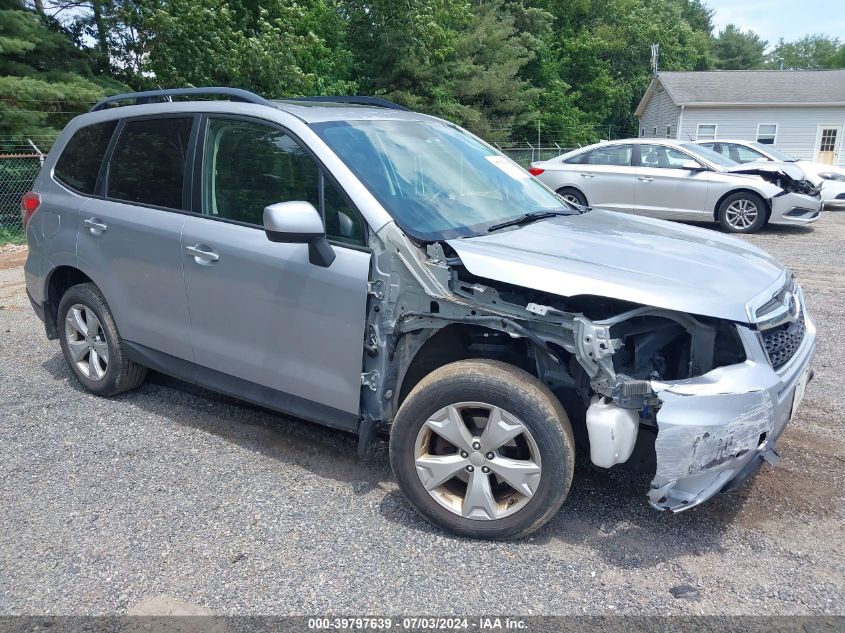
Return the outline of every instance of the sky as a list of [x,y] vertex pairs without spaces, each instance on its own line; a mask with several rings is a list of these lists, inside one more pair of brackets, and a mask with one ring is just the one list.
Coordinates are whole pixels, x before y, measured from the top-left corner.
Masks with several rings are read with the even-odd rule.
[[820,33],[845,40],[845,0],[704,0],[705,4],[715,11],[714,22],[717,31],[732,22],[744,30],[752,29],[771,45],[775,45],[781,36],[788,41],[795,40],[807,34]]

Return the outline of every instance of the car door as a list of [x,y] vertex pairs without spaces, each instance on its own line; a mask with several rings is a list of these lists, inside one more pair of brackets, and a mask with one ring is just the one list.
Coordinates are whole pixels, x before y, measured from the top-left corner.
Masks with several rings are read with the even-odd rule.
[[[222,391],[244,396],[259,393],[258,400],[297,416],[340,427],[357,427],[370,259],[363,219],[295,138],[278,127],[256,120],[212,116],[204,120],[200,144],[204,148],[195,176],[201,184],[200,213],[187,219],[182,236],[184,275],[192,327],[192,337],[199,381]],[[337,258],[326,268],[309,263],[308,245],[270,242],[262,227],[263,210],[267,205],[289,201],[308,201],[321,211]]]
[[192,359],[187,302],[182,278],[181,231],[187,217],[184,212],[188,191],[185,178],[195,117],[182,115],[125,119],[119,123],[101,170],[96,197],[88,200],[81,209],[77,248],[80,267],[101,289],[115,317],[122,339],[187,360]]
[[591,206],[618,211],[629,212],[633,210],[635,171],[632,160],[633,149],[631,144],[609,144],[592,150],[584,158],[581,164],[572,166],[579,174],[575,184],[582,190]]
[[[666,219],[694,219],[707,216],[712,219],[712,214],[707,213],[707,199],[709,183],[708,170],[690,154],[672,146],[655,143],[638,145],[635,192],[635,213]],[[696,170],[684,169],[683,165],[689,163],[697,163],[701,168]]]

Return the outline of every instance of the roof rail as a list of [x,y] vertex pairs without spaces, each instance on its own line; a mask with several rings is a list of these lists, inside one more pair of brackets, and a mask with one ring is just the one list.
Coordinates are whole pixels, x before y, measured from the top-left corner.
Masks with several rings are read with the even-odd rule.
[[270,102],[255,93],[243,89],[223,87],[203,87],[199,88],[185,88],[154,90],[120,94],[104,98],[98,102],[91,108],[91,112],[102,110],[114,103],[133,99],[137,105],[154,102],[164,98],[182,96],[209,95],[226,95],[231,101],[245,102],[254,104],[272,106]]
[[356,96],[319,96],[297,97],[281,99],[281,101],[290,102],[302,102],[343,103],[355,105],[363,105],[397,110],[408,111],[408,108],[388,100],[379,97],[365,96]]

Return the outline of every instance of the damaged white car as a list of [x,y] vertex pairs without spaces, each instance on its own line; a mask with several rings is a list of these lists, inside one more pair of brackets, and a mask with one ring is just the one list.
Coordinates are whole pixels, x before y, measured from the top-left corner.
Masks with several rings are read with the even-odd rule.
[[[743,482],[765,462],[777,461],[776,442],[800,403],[811,375],[817,333],[793,274],[765,252],[740,240],[699,228],[571,205],[489,146],[456,126],[380,100],[347,97],[273,101],[232,89],[188,89],[113,96],[67,126],[22,205],[28,241],[27,292],[49,338],[58,338],[70,368],[88,390],[106,397],[140,385],[148,367],[298,417],[357,434],[362,455],[381,437],[389,437],[390,460],[401,488],[414,507],[431,522],[459,534],[491,538],[519,537],[539,528],[561,509],[571,486],[577,449],[599,466],[650,470],[654,477],[643,498],[660,510],[683,511]],[[228,96],[232,101],[152,102],[200,93]],[[107,107],[131,99],[143,105]]]

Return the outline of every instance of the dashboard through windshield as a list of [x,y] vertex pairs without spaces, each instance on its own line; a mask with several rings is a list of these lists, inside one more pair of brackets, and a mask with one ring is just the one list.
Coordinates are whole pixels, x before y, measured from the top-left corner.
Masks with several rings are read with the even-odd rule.
[[311,127],[359,178],[403,230],[419,240],[432,241],[484,234],[490,226],[530,213],[576,211],[516,164],[456,126],[434,121],[380,120],[314,122]]

